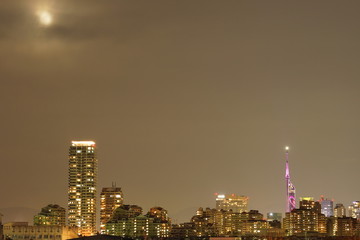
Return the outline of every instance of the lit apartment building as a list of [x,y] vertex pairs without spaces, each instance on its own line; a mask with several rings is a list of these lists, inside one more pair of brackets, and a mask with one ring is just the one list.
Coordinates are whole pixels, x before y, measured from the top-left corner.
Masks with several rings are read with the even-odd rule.
[[96,231],[96,196],[97,174],[97,160],[96,155],[95,142],[91,141],[72,141],[69,151],[69,177],[68,182],[69,186],[68,193],[68,221],[69,225],[78,227],[78,234],[85,236],[95,235]]
[[360,220],[360,201],[355,201],[349,206],[348,210],[349,208],[349,217],[355,218],[359,220]]
[[340,203],[336,204],[336,205],[334,209],[334,217],[345,217],[346,215],[346,209],[343,204]]
[[[164,221],[164,215],[162,214],[157,215],[150,211],[147,215],[143,215],[138,211],[139,207],[135,205],[123,205],[116,209],[112,217],[105,225],[106,230],[106,234],[128,238],[166,238],[170,236],[171,226],[170,219]],[[161,208],[157,207],[157,209],[162,209],[161,213],[166,213],[167,217],[167,212]]]
[[321,206],[319,202],[315,202],[312,198],[302,198],[300,202],[300,209],[294,209],[290,212],[287,212],[283,222],[286,232],[288,236],[297,235],[302,235],[306,234],[310,232],[315,233],[322,235],[326,234],[326,219],[325,215],[321,213]]
[[267,231],[270,227],[269,222],[265,220],[264,219],[263,214],[256,210],[250,210],[249,212],[245,212],[241,213],[240,220],[241,218],[241,235],[259,236],[263,236],[266,235]]
[[324,196],[321,196],[319,201],[321,205],[321,213],[325,215],[327,217],[334,216],[333,200],[328,199],[326,198],[325,200]]
[[65,208],[63,208],[56,204],[50,204],[40,210],[42,211],[37,215],[34,216],[34,224],[35,226],[42,225],[58,225],[65,226]]
[[123,204],[123,198],[124,200],[123,194],[121,188],[114,186],[113,187],[109,187],[103,188],[101,193],[100,196],[100,233],[103,234],[106,232],[105,226],[106,222],[110,220],[114,211]]
[[343,237],[347,236],[349,237],[357,235],[359,231],[358,228],[359,223],[358,222],[355,218],[349,217],[330,217],[327,224],[328,226],[328,235],[331,236],[336,236]]
[[161,207],[152,207],[146,215],[147,216],[154,219],[159,222],[169,222],[170,220],[168,216],[167,210]]
[[[270,228],[269,222],[263,219],[263,215],[256,210],[251,210],[247,212],[238,213],[231,210],[227,211],[223,210],[224,209],[219,210],[207,208],[204,211],[203,208],[199,208],[196,215],[192,217],[191,222],[193,224],[196,237],[200,238],[212,236],[265,236]],[[272,231],[277,233],[277,236],[279,231]]]
[[33,226],[29,226],[27,222],[12,222],[4,224],[4,237],[14,240],[22,240],[26,239],[31,240],[65,240],[79,237],[78,236],[78,231],[77,227],[62,226],[58,225],[54,226],[47,225]]
[[[177,240],[192,239],[196,239],[197,237],[195,230],[194,223],[188,222],[184,223],[178,224],[173,224],[171,229],[170,238],[170,239]],[[212,236],[212,234],[209,234],[205,236]]]
[[247,211],[248,204],[248,200],[249,198],[245,196],[240,196],[233,194],[228,194],[226,195],[217,195],[216,198],[216,208],[217,210],[221,210],[221,209],[226,211],[231,210],[234,212],[240,213],[246,211]]

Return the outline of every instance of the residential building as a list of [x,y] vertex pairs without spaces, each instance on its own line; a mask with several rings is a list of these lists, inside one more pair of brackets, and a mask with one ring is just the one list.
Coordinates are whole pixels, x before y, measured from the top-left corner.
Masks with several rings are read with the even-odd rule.
[[154,221],[163,222],[169,222],[170,220],[170,218],[168,216],[167,210],[161,207],[152,207],[146,215],[147,216],[156,220]]
[[[191,222],[193,224],[196,237],[201,238],[205,238],[211,236],[265,236],[270,228],[270,225],[268,221],[264,220],[263,215],[256,210],[251,210],[248,212],[243,212],[241,213],[230,210],[226,211],[222,209],[221,210],[206,208],[204,211],[203,208],[199,208],[196,215],[192,217]],[[273,230],[271,235],[277,235],[282,231],[277,230]]]
[[319,201],[321,205],[321,213],[325,215],[327,217],[334,216],[333,200],[328,199],[326,198],[325,200],[324,196],[321,196]]
[[177,224],[173,224],[171,229],[170,238],[171,239],[179,240],[188,239],[198,239],[198,237],[196,235],[194,223],[190,222],[186,222],[186,223]]
[[248,203],[249,198],[245,196],[241,196],[233,194],[229,194],[225,195],[221,194],[218,194],[216,197],[216,209],[218,210],[222,210],[220,209],[227,211],[231,210],[234,212],[240,213],[246,211],[247,211]]
[[73,227],[58,225],[49,225],[29,226],[27,222],[12,222],[4,224],[4,236],[13,240],[25,240],[23,239],[32,240],[66,240],[72,238],[78,238],[78,231],[77,227]]
[[143,215],[137,210],[139,210],[138,206],[134,205],[123,205],[116,209],[112,217],[105,225],[106,230],[106,234],[128,238],[166,238],[170,236],[171,226],[170,219],[164,220],[164,214],[165,212],[167,217],[167,211],[159,207],[151,208],[154,209],[162,209],[162,214],[157,215],[158,212],[154,214],[154,212],[149,211],[148,215]]
[[315,202],[312,198],[302,198],[300,202],[300,206],[298,209],[294,209],[290,212],[287,212],[283,222],[284,228],[288,236],[296,235],[301,236],[308,233],[316,234],[320,236],[325,236],[327,231],[326,226],[326,219],[325,215],[321,213],[321,206],[319,202]]
[[121,188],[114,185],[112,187],[108,187],[102,188],[102,190],[100,196],[100,233],[104,235],[106,231],[105,226],[106,222],[110,220],[114,211],[123,204],[124,197]]
[[328,233],[329,236],[348,237],[358,235],[359,231],[358,226],[359,228],[359,223],[356,218],[348,217],[329,217],[328,220],[327,226],[328,230],[327,229]]
[[360,220],[360,201],[355,201],[349,206],[348,210],[349,208],[349,217],[355,218],[359,220]]
[[334,217],[345,217],[346,215],[346,209],[342,203],[338,203],[338,205],[337,203],[334,209]]
[[69,177],[68,182],[69,186],[68,195],[68,225],[78,227],[79,235],[86,236],[90,236],[96,234],[96,214],[97,170],[97,164],[95,142],[91,141],[72,141],[69,151]]
[[35,226],[42,225],[58,225],[65,226],[65,208],[63,208],[56,204],[50,204],[40,210],[42,211],[37,215],[34,216],[34,224]]

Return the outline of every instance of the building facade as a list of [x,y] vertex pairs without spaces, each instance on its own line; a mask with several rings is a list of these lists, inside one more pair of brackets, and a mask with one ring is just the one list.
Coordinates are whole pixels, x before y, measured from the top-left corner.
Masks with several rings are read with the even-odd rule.
[[360,220],[360,201],[355,201],[349,206],[348,210],[349,208],[349,217],[355,218],[359,220]]
[[316,234],[320,236],[325,236],[327,232],[326,223],[326,219],[325,215],[321,213],[321,206],[319,202],[315,202],[312,198],[302,198],[300,202],[300,206],[298,209],[294,209],[290,212],[287,212],[283,222],[284,228],[288,236],[296,235],[301,236],[305,235],[309,233]]
[[194,228],[193,231],[187,231],[193,233],[194,233],[197,238],[206,238],[212,236],[224,237],[227,236],[255,236],[253,237],[262,236],[268,236],[269,234],[272,236],[277,236],[281,235],[281,230],[278,228],[271,227],[269,222],[264,219],[263,215],[256,210],[251,210],[247,212],[235,212],[232,210],[228,210],[228,211],[221,209],[220,210],[207,208],[205,210],[200,207],[195,216],[192,217],[191,222]]
[[110,220],[114,211],[123,204],[124,197],[121,188],[114,186],[110,187],[102,188],[102,190],[100,196],[100,232],[101,234],[105,234],[106,230],[105,226],[106,222]]
[[96,203],[97,181],[97,160],[96,155],[95,142],[91,141],[72,141],[69,151],[69,158],[68,201],[68,222],[69,226],[74,226],[78,227],[78,234],[84,236],[90,236],[96,234]]
[[13,222],[4,224],[4,236],[13,240],[65,240],[78,237],[78,231],[77,227],[59,226],[61,225],[53,226],[48,225],[34,226],[29,226],[27,222]]
[[328,230],[328,236],[346,237],[359,236],[360,234],[359,227],[359,223],[356,218],[348,217],[329,217],[328,220],[327,226]]
[[43,208],[42,208],[40,213],[39,214],[34,216],[34,224],[35,226],[44,225],[57,225],[64,226],[66,225],[65,220],[65,208],[63,208],[56,204],[50,204]]
[[233,194],[231,194],[223,195],[221,194],[216,196],[216,209],[218,210],[222,210],[220,209],[227,211],[231,210],[234,212],[240,213],[245,211],[246,212],[247,211],[248,203],[249,198],[245,196],[241,196]]
[[325,215],[327,217],[334,216],[334,213],[333,200],[328,199],[326,198],[325,200],[324,196],[321,196],[319,201],[321,205],[321,213]]
[[139,207],[135,205],[123,205],[116,209],[112,217],[105,225],[105,233],[109,235],[125,237],[126,238],[167,238],[170,236],[171,228],[171,223],[167,216],[167,211],[159,207],[152,208],[152,210],[157,209],[162,211],[151,211],[151,209],[147,215],[142,215],[139,211]]
[[338,203],[338,205],[337,203],[334,209],[334,217],[345,217],[346,215],[346,209],[342,203]]

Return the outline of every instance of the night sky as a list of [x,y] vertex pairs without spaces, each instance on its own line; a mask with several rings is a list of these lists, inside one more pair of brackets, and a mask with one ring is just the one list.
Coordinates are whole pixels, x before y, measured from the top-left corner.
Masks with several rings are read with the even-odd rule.
[[[360,1],[309,0],[298,1],[238,0],[215,1],[207,0],[134,0],[75,0],[49,1],[1,0],[0,7],[0,92],[1,126],[0,151],[1,155],[0,176],[1,189],[0,208],[5,221],[32,221],[31,216],[49,203],[56,203],[67,208],[68,149],[72,140],[93,140],[97,142],[99,165],[99,190],[115,181],[123,189],[126,204],[139,204],[145,211],[154,206],[166,208],[174,222],[189,221],[198,207],[215,207],[214,193],[232,193],[250,196],[250,209],[256,209],[265,214],[270,211],[285,212],[285,170],[284,147],[290,145],[290,164],[292,181],[297,189],[297,197],[313,196],[318,200],[321,194],[347,206],[353,201],[360,200],[359,184],[360,132]],[[44,10],[51,14],[52,22],[48,25],[40,24],[38,13]]]

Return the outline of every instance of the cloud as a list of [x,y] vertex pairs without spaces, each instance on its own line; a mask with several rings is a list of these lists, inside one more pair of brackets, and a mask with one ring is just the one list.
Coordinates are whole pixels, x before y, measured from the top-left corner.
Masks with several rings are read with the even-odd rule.
[[[47,6],[41,3],[45,1],[35,1],[33,5],[23,1],[13,0],[14,1],[2,3],[3,5],[0,9],[0,40],[5,41],[17,41],[28,40],[32,41],[56,39],[62,41],[87,41],[106,40],[119,42],[128,40],[135,36],[150,24],[152,20],[144,8],[139,8],[138,4],[128,4],[124,8],[121,1],[110,1],[105,4],[101,2],[92,0],[66,1],[59,1]],[[37,13],[40,10],[45,10],[51,13],[53,17],[53,23],[49,26],[45,27],[39,24]]]

